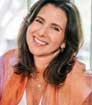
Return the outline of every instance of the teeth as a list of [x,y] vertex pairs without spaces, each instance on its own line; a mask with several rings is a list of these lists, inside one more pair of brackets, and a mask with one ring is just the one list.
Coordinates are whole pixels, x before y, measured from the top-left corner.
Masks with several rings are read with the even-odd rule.
[[41,45],[46,45],[46,42],[44,42],[40,40],[39,40],[36,38],[34,38],[35,42]]

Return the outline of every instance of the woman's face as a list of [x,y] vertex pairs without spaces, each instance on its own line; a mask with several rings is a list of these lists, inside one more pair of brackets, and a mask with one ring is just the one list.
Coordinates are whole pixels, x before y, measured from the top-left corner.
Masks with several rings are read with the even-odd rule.
[[56,7],[55,6],[51,4],[48,4],[44,6],[39,12],[34,20],[29,26],[27,30],[26,40],[27,40],[28,47],[31,53],[35,56],[44,56],[51,55],[55,54],[55,53],[60,51],[60,47],[64,41],[65,33],[65,32],[67,21],[66,13],[62,10],[60,8]]

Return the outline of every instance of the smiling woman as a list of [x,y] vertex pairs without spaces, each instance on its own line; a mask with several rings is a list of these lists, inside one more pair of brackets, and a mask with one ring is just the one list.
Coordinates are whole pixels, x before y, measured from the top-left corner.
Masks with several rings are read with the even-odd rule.
[[81,62],[77,60],[76,56],[79,50],[81,44],[82,34],[80,19],[79,13],[75,5],[73,4],[68,0],[38,0],[31,8],[29,13],[25,18],[20,29],[18,41],[18,48],[5,54],[3,57],[4,67],[3,69],[5,74],[4,77],[5,82],[4,80],[3,92],[1,101],[1,105],[21,105],[22,101],[23,102],[25,103],[22,105],[91,105],[92,103],[92,90],[85,80],[85,65],[81,63]]
[[[34,55],[34,59],[40,58],[38,57],[40,56],[44,56],[44,57],[48,55],[48,57],[52,58],[51,57],[51,56],[54,57],[54,53],[56,55],[60,50],[60,46],[63,44],[65,44],[65,36],[64,36],[67,20],[66,15],[64,11],[59,9],[60,8],[57,8],[53,5],[49,4],[45,6],[44,6],[38,14],[32,23],[32,24],[29,25],[27,32],[27,42],[30,52]],[[47,11],[52,11],[50,12],[49,12]],[[55,12],[51,12],[53,11]],[[60,22],[61,20],[61,24]],[[35,61],[37,61],[36,59]]]

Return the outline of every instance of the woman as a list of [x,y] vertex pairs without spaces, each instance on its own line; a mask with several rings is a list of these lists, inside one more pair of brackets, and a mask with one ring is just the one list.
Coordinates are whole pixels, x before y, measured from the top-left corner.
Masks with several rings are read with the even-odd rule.
[[91,98],[92,90],[87,84],[84,77],[84,71],[85,67],[84,64],[80,63],[76,58],[77,53],[81,44],[82,34],[79,14],[77,8],[71,2],[63,0],[39,0],[34,4],[29,13],[24,20],[24,21],[20,30],[18,42],[18,49],[10,52],[10,53],[3,56],[3,60],[5,67],[4,66],[5,76],[4,89],[1,101],[1,105],[92,105],[92,101]]

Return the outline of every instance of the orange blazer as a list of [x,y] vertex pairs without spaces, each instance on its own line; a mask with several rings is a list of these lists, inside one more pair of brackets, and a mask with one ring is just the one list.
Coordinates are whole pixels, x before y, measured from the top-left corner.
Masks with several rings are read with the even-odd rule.
[[[78,61],[76,61],[72,70],[67,76],[67,77],[64,84],[61,86],[57,88],[49,84],[47,86],[46,90],[43,94],[43,96],[42,105],[92,105],[92,89],[88,83],[87,82],[85,77],[84,66]],[[15,50],[14,50],[7,53],[3,56],[4,70],[5,77],[4,78],[4,87],[1,101],[1,105],[18,105],[18,104],[20,101],[26,88],[27,83],[28,79],[28,77],[26,76],[23,77],[23,76],[18,75],[13,72],[14,71],[12,66],[17,60],[17,54]],[[31,91],[30,89],[30,93],[31,95]],[[33,100],[31,99],[30,99],[31,101]],[[31,105],[33,105],[32,103]]]

